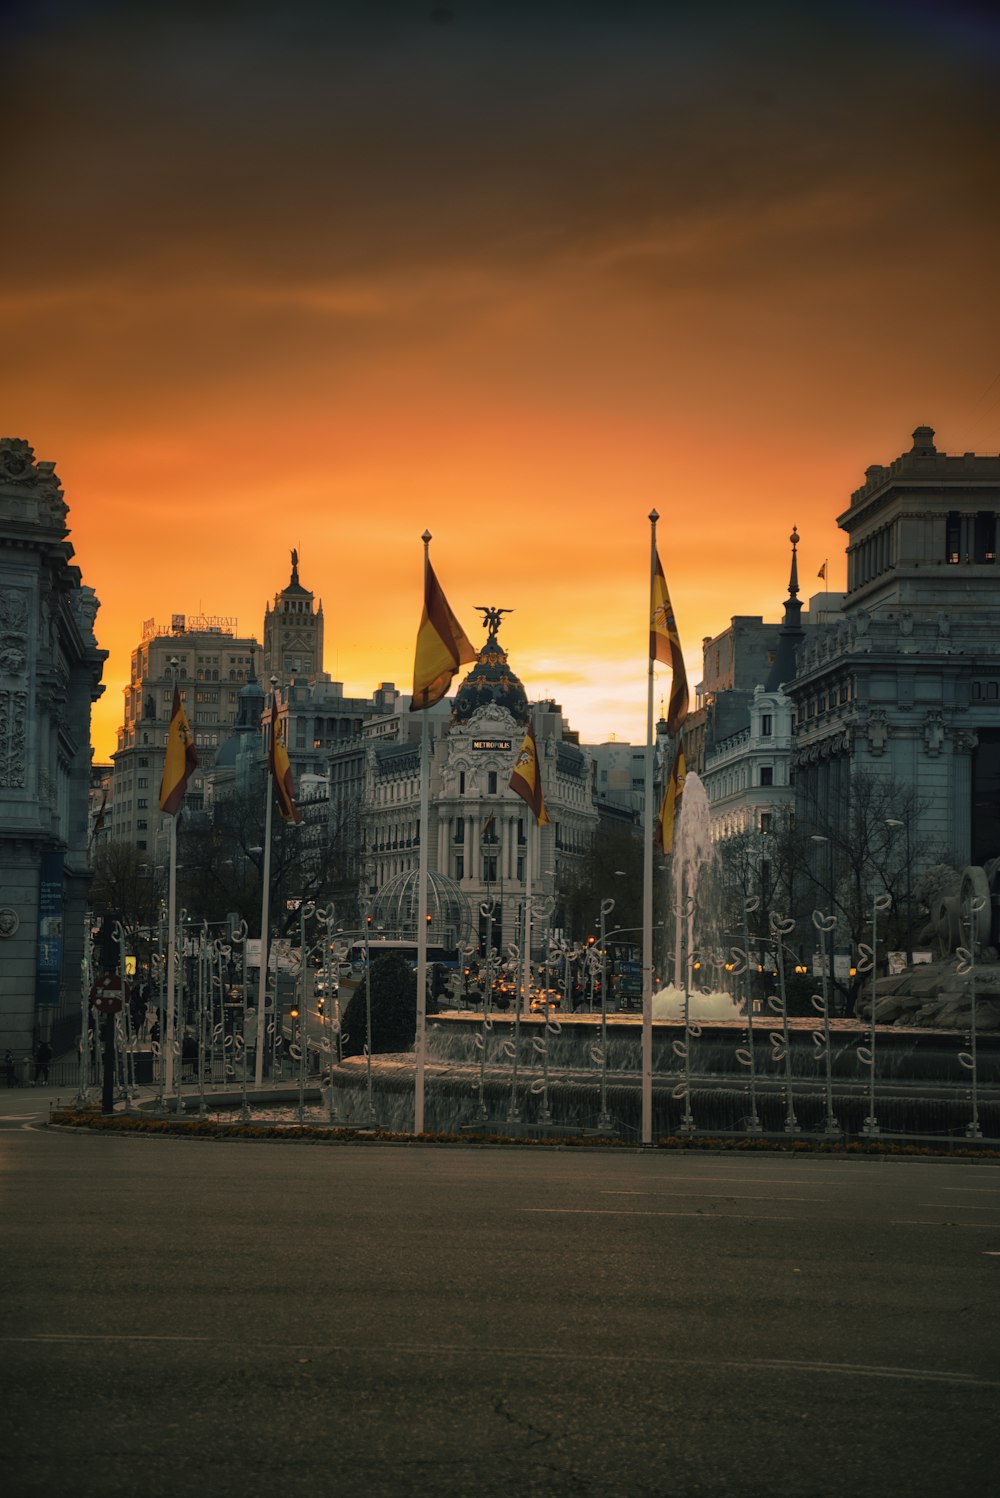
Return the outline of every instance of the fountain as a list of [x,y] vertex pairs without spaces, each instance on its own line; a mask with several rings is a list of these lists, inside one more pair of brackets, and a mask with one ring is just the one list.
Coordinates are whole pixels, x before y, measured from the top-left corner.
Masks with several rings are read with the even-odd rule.
[[[689,773],[674,841],[675,952],[673,981],[653,994],[653,1076],[654,1138],[674,1134],[806,1135],[828,1139],[854,1137],[1000,1136],[1000,1035],[976,1033],[971,1051],[959,1052],[948,1033],[831,1017],[825,979],[809,1016],[790,1015],[784,980],[794,961],[786,942],[793,923],[772,912],[768,924],[777,990],[756,1017],[746,981],[740,994],[696,987],[697,955],[714,951],[708,904],[698,893],[711,861],[707,800],[698,776]],[[637,1142],[641,1128],[641,1016],[631,1014],[507,1015],[456,1010],[428,1017],[426,1131],[615,1136]],[[374,1058],[376,1109],[379,1127],[408,1133],[413,1123],[413,1057],[399,1054]],[[365,1070],[352,1058],[334,1068],[335,1107],[340,1123],[363,1126],[366,1118]],[[746,980],[750,966],[746,936],[742,948],[729,947],[730,962],[709,955],[700,968]],[[830,933],[829,919],[816,912],[817,931]]]

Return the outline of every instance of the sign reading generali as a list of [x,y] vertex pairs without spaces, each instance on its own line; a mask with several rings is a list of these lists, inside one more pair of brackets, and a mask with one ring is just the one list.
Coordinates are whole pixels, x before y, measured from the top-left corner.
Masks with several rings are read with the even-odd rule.
[[475,751],[511,751],[513,741],[509,738],[481,738],[472,740],[471,748]]

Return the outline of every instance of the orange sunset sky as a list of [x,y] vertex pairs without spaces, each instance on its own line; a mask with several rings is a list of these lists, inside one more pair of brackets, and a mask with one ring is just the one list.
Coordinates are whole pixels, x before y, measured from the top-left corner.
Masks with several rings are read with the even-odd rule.
[[326,671],[366,696],[382,678],[408,690],[421,603],[421,531],[430,529],[437,576],[473,641],[484,638],[474,604],[513,608],[502,637],[530,696],[555,695],[584,739],[645,738],[649,509],[660,511],[659,546],[693,683],[700,678],[700,642],[741,612],[778,618],[788,576],[788,534],[798,524],[803,597],[828,557],[831,588],[844,583],[843,535],[834,524],[869,463],[891,461],[928,422],[945,450],[1000,450],[998,19],[988,4],[496,4],[127,3],[19,0],[3,14],[0,435],[23,437],[59,471],[78,563],[102,602],[96,631],[109,656],[93,729],[97,757],[111,754],[131,655],[145,619],[200,613],[231,615],[259,639],[265,603],[288,580],[290,547],[326,611]]

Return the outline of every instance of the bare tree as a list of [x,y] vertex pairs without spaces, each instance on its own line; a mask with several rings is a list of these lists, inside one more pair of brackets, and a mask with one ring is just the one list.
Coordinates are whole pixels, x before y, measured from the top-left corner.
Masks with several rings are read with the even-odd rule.
[[[939,842],[921,831],[928,807],[911,786],[890,777],[861,772],[851,778],[849,804],[829,814],[809,799],[800,804],[798,831],[811,847],[807,854],[810,884],[815,907],[837,918],[837,944],[849,943],[854,952],[862,942],[870,944],[874,898],[886,892],[893,902],[880,923],[879,952],[891,947],[909,949],[924,917],[915,900],[919,887],[918,872],[946,855]],[[855,1000],[863,978],[857,974],[847,989],[849,1002]]]
[[94,852],[90,904],[93,914],[98,917],[112,916],[121,922],[127,937],[133,941],[139,929],[156,927],[160,903],[166,893],[164,873],[148,862],[148,856],[129,842],[108,842],[100,841]]

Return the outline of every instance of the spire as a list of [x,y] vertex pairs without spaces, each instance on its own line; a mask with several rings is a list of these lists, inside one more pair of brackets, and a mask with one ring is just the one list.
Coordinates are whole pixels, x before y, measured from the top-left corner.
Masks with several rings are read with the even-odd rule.
[[788,589],[789,595],[785,602],[783,620],[780,628],[775,658],[765,683],[765,691],[776,691],[784,684],[794,680],[797,648],[804,635],[801,617],[802,605],[798,598],[797,548],[800,538],[795,526],[789,538],[792,548],[791,566]]

